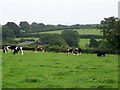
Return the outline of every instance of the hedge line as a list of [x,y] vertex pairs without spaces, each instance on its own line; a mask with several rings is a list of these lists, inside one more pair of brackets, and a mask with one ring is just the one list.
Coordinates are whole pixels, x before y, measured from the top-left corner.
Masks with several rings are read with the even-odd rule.
[[[54,45],[56,46],[52,45],[54,46],[48,46],[50,45],[44,47],[45,51],[49,52],[53,52],[60,53],[58,52],[63,53],[67,53],[67,47],[59,46]],[[104,51],[109,54],[118,54],[116,53],[120,54],[120,50],[119,52],[117,51],[111,50],[105,49],[107,50],[103,50],[96,48],[82,48],[82,52],[85,53],[92,53],[90,54],[95,53],[97,53],[99,51]],[[24,51],[25,50],[35,51],[35,48],[38,46],[22,46]],[[0,49],[3,49],[3,46],[0,46]]]
[[[43,35],[45,34],[33,34],[29,33],[27,34],[23,34],[19,37],[25,38],[26,37],[34,37],[39,38]],[[97,38],[102,38],[104,36],[100,35],[94,35],[89,34],[85,35],[80,35],[80,38],[94,38],[92,37]]]

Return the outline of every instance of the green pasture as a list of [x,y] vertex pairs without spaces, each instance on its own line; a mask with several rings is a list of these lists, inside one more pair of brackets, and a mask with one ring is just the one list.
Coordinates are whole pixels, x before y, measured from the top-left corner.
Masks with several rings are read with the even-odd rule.
[[92,35],[102,35],[102,34],[99,29],[74,29],[79,32],[80,35],[89,35],[87,34]]
[[40,53],[24,51],[24,55],[14,55],[11,53],[3,53],[2,56],[2,71],[3,69],[2,76],[2,87],[5,88],[117,88],[118,86],[118,57],[117,55],[107,54],[106,57],[102,58],[103,57],[97,57],[96,54],[87,54],[77,55],[62,53],[50,53],[46,52],[44,53]]
[[[101,35],[103,34],[99,31],[101,30],[95,29],[73,29],[79,32],[79,34],[84,35],[89,35],[87,34],[92,35]],[[54,31],[49,31],[43,32],[31,33],[34,34],[44,34],[48,33],[55,34],[62,34],[60,33],[64,30],[56,30]]]
[[26,38],[13,38],[15,39],[13,40],[20,41],[20,39],[34,39],[36,41],[40,39],[38,38],[32,37],[28,37]]
[[[90,41],[89,37],[88,39],[84,38],[81,38],[79,42],[80,47],[86,47],[84,46],[89,45]],[[101,39],[95,39],[98,41],[103,40]]]

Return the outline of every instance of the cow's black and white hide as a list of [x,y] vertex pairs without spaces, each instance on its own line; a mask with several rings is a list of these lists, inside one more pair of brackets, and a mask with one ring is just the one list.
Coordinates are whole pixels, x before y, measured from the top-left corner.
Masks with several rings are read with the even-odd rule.
[[4,46],[3,51],[5,53],[7,53],[15,49],[17,47],[15,46]]
[[37,52],[44,52],[44,48],[43,47],[39,47],[39,45],[36,49]]
[[100,51],[97,53],[97,57],[105,57],[105,52],[104,51]]
[[80,54],[81,56],[82,50],[81,48],[75,48],[73,51],[74,55],[79,55]]
[[68,48],[67,51],[68,55],[70,53],[73,53],[73,49],[72,48]]
[[77,48],[73,49],[74,48],[70,48],[66,51],[69,53],[67,54],[72,53],[75,55],[79,55],[80,54],[81,56],[82,50],[81,48]]
[[23,52],[22,47],[14,46],[4,46],[3,51],[4,53],[8,53],[9,51],[13,51],[13,53],[14,55],[20,53],[22,56],[23,54]]
[[19,54],[23,55],[23,52],[22,47],[16,47],[14,50],[13,54],[16,55],[14,54]]

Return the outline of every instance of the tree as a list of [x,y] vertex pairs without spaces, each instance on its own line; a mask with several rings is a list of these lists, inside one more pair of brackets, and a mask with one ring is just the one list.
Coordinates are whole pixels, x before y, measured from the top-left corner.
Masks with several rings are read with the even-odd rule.
[[94,39],[96,38],[91,38],[90,41],[89,47],[98,47],[99,44],[97,40]]
[[12,29],[10,29],[7,25],[3,25],[5,26],[2,26],[2,38],[3,42],[7,42],[12,43],[14,40],[15,35]]
[[65,40],[68,45],[68,46],[73,47],[79,47],[79,33],[77,31],[71,30],[66,30],[62,31],[62,35],[61,33],[62,36]]
[[111,17],[107,17],[109,18],[104,18],[104,21],[103,19],[98,27],[100,30],[101,28],[101,32],[103,32],[104,39],[106,39],[108,43],[108,46],[110,47],[107,47],[112,49],[115,50],[118,48],[119,48],[119,41],[118,41],[120,37],[120,20],[117,19],[119,18]]
[[8,22],[6,25],[9,29],[13,30],[13,32],[15,35],[15,37],[19,37],[20,35],[20,29],[18,25],[16,23],[12,22]]
[[36,31],[40,30],[39,29],[39,25],[35,22],[34,21],[31,25],[31,30]]
[[56,34],[44,34],[46,35],[42,35],[40,39],[40,40],[43,44],[56,45],[62,46],[66,45],[66,44],[65,40],[60,36],[62,35]]
[[24,21],[22,21],[22,23],[21,21],[19,25],[21,30],[25,30],[25,32],[31,31],[30,30],[30,26],[28,22]]
[[41,29],[45,28],[45,24],[41,23],[39,23],[39,28]]

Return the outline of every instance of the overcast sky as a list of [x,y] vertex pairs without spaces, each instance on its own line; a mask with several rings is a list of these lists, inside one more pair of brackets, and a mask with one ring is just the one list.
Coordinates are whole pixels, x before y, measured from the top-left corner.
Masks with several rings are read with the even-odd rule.
[[118,1],[120,0],[1,0],[1,2],[0,7],[1,5],[0,11],[1,15],[0,13],[1,20],[0,21],[2,25],[7,23],[8,22],[14,22],[18,24],[22,21],[28,21],[30,25],[33,22],[48,24],[55,24],[53,25],[62,24],[70,25],[75,24],[94,24],[98,23],[106,17],[108,17],[113,16],[118,17]]

